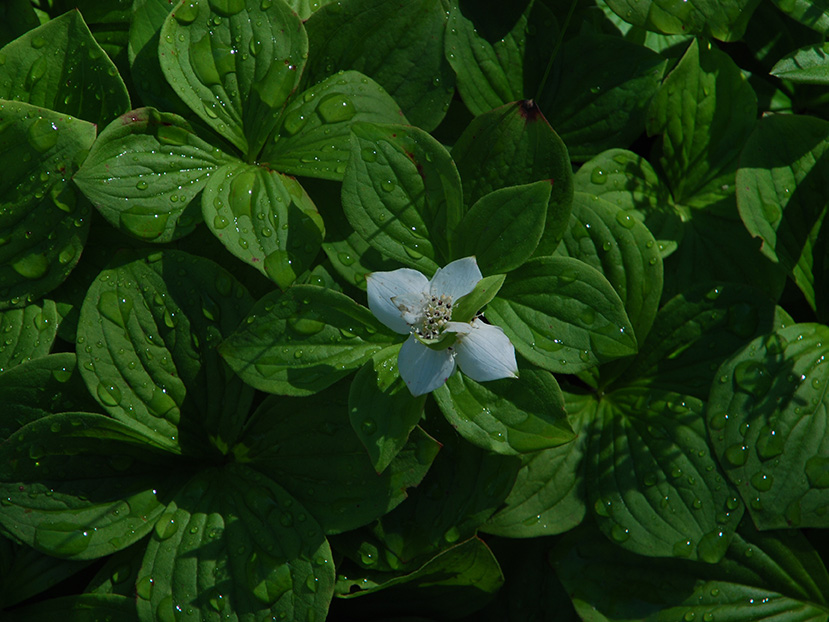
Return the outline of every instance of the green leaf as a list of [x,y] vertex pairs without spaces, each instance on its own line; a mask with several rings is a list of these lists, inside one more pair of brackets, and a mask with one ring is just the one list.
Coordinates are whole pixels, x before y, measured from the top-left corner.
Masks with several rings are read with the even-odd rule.
[[4,578],[0,596],[0,606],[5,610],[46,590],[84,569],[89,564],[84,561],[59,560],[27,546],[17,544],[6,538],[0,538],[0,570]]
[[779,297],[785,281],[785,273],[758,253],[759,243],[751,238],[739,218],[734,199],[734,174],[726,173],[716,178],[698,194],[688,198],[688,204],[675,204],[668,189],[647,161],[640,156],[623,150],[609,150],[586,163],[575,176],[578,189],[614,203],[627,210],[636,209],[656,239],[659,252],[665,261],[663,297],[670,297],[695,286],[701,281],[729,281],[752,284],[772,297]]
[[636,336],[640,341],[644,341],[650,329],[659,306],[663,283],[662,264],[657,243],[646,226],[640,222],[640,214],[632,210],[620,208],[604,199],[577,192],[574,197],[570,226],[557,250],[558,255],[571,257],[587,263],[598,270],[607,278],[622,300]]
[[522,369],[518,378],[501,379],[481,384],[459,373],[453,375],[434,394],[436,401],[449,422],[465,439],[482,448],[502,454],[513,455],[538,451],[570,442],[575,436],[566,418],[563,396],[557,383],[551,374],[542,370]]
[[4,371],[27,361],[47,355],[51,348],[56,335],[58,320],[56,307],[54,302],[50,300],[44,300],[39,304],[32,304],[22,308],[12,309],[0,312],[0,330],[5,336],[5,340],[0,346],[0,372]]
[[646,29],[665,34],[699,35],[716,38],[722,41],[735,41],[740,39],[753,12],[760,0],[695,0],[679,3],[668,0],[647,0],[640,2],[633,0],[607,0],[610,8],[629,23]]
[[97,406],[88,393],[77,373],[74,353],[61,353],[44,356],[34,360],[22,363],[0,374],[0,401],[3,405],[3,411],[0,420],[0,439],[8,439],[18,429],[34,420],[52,413],[71,411],[93,411]]
[[79,594],[72,596],[67,596],[34,603],[10,612],[4,612],[4,618],[10,622],[49,622],[61,619],[76,622],[97,622],[103,616],[123,622],[138,622],[134,598],[119,595],[99,594]]
[[45,417],[28,424],[14,434],[14,442],[1,445],[0,494],[4,500],[0,512],[0,521],[7,530],[26,544],[51,555],[68,559],[94,559],[120,550],[144,537],[165,507],[157,497],[156,489],[163,482],[162,495],[179,485],[177,473],[171,473],[168,454],[150,445],[145,437],[124,424],[106,416],[83,413],[64,413]]
[[826,198],[825,189],[829,176],[829,160],[825,157],[829,136],[829,123],[815,117],[798,116],[773,116],[763,119],[744,147],[737,176],[738,191],[737,196],[740,214],[749,232],[763,241],[761,252],[767,257],[783,265],[814,309],[827,298],[821,291],[824,278],[822,225],[829,203]]
[[[672,204],[669,190],[646,159],[639,155],[623,149],[611,149],[601,153],[587,162],[575,173],[574,180],[576,191],[596,196],[625,210],[640,210],[644,216],[644,223],[656,239],[663,259],[669,255],[676,247],[676,243],[682,241],[684,212]],[[668,241],[674,242],[671,249]]]
[[308,50],[307,36],[302,23],[294,12],[283,2],[262,3],[258,0],[237,0],[213,3],[182,0],[166,19],[160,35],[159,58],[164,75],[175,91],[197,116],[238,148],[249,163],[254,160],[278,122],[278,114],[291,92],[298,86]]
[[89,289],[80,313],[78,333],[78,362],[81,374],[90,392],[109,414],[144,434],[155,443],[172,451],[213,455],[236,440],[254,392],[228,369],[216,350],[218,343],[238,325],[252,304],[249,294],[236,279],[213,262],[178,251],[167,251],[142,256],[129,262],[122,260],[101,273]]
[[349,392],[349,416],[352,428],[367,450],[373,466],[381,474],[406,444],[410,434],[421,419],[426,396],[413,397],[398,372],[397,366],[398,346],[382,350],[365,363],[355,376]]
[[510,538],[536,537],[566,532],[581,523],[586,513],[586,503],[585,480],[582,467],[588,436],[580,433],[584,425],[584,415],[592,416],[592,408],[590,399],[575,400],[571,394],[567,394],[566,408],[569,416],[568,420],[578,435],[573,441],[559,446],[521,456],[522,464],[512,489],[499,510],[480,529],[485,532]]
[[460,179],[449,154],[441,144],[420,129],[408,126],[359,124],[352,127],[351,153],[342,188],[343,209],[348,220],[359,235],[384,255],[429,275],[454,256],[452,248],[454,234],[462,215],[462,195]]
[[375,520],[401,503],[406,497],[406,489],[419,484],[431,465],[441,446],[417,427],[411,435],[408,443],[381,474],[377,473],[362,444],[352,430],[347,416],[348,406],[345,388],[338,386],[311,397],[302,398],[268,397],[255,412],[243,438],[233,449],[234,455],[278,482],[306,508],[328,534],[351,530]]
[[[510,102],[532,98],[541,81],[548,60],[552,54],[558,35],[558,25],[551,10],[541,1],[528,2],[514,23],[498,24],[499,33],[487,33],[475,18],[488,17],[475,15],[475,7],[453,0],[451,4],[445,40],[446,57],[456,74],[458,92],[473,115],[480,115]],[[487,14],[493,9],[488,6]]]
[[38,26],[39,22],[32,5],[29,0],[10,0],[0,5],[0,46],[3,46],[12,41],[31,29]]
[[825,0],[773,0],[774,4],[783,12],[793,19],[824,35],[829,33],[829,3]]
[[205,186],[202,198],[202,215],[209,228],[231,253],[256,269],[276,283],[282,289],[286,289],[309,267],[318,253],[324,234],[324,224],[311,199],[295,179],[259,166],[239,162],[226,165],[212,175]]
[[391,344],[396,338],[377,321],[371,312],[342,293],[312,285],[295,285],[283,293],[273,292],[257,302],[246,321],[221,344],[220,351],[225,360],[246,383],[263,391],[286,395],[308,395],[318,392],[359,368],[374,354]]
[[647,124],[648,135],[662,134],[659,164],[664,172],[674,200],[681,203],[702,192],[708,184],[718,185],[720,176],[727,174],[729,180],[736,167],[736,159],[754,126],[757,113],[757,99],[745,76],[731,58],[710,44],[700,45],[695,38],[680,61],[667,77],[652,101]]
[[[482,600],[498,591],[504,582],[503,575],[496,559],[484,542],[477,538],[472,538],[438,554],[418,569],[406,575],[395,577],[377,585],[371,581],[339,581],[336,588],[340,597],[347,599],[366,595],[393,588],[388,596],[396,605],[406,611],[416,610],[426,615],[459,618],[482,607]],[[362,589],[349,591],[356,585]]]
[[706,399],[720,363],[750,340],[781,326],[781,320],[772,301],[762,296],[756,289],[743,285],[721,284],[701,284],[671,299],[660,308],[648,337],[640,347],[638,355],[619,379],[619,383],[641,384],[694,396],[702,400]]
[[702,282],[729,282],[747,284],[763,292],[765,297],[776,299],[780,297],[786,280],[785,271],[762,254],[760,240],[752,238],[741,220],[732,195],[727,201],[727,208],[720,210],[691,210],[690,219],[684,225],[678,249],[664,261],[664,284],[663,297],[678,295]]
[[126,87],[115,66],[95,40],[79,12],[75,10],[66,13],[24,34],[1,50],[0,54],[5,60],[0,66],[0,98],[20,101],[70,115],[103,126],[131,108]]
[[340,186],[330,181],[307,179],[302,183],[326,218],[326,237],[322,244],[322,248],[333,267],[342,278],[343,282],[354,285],[362,290],[366,289],[365,275],[373,271],[389,271],[399,268],[399,263],[385,258],[354,231],[344,214],[340,197]]
[[334,1],[335,0],[286,0],[286,4],[292,8],[299,16],[302,20],[306,20],[318,9]]
[[486,195],[498,189],[546,180],[552,187],[543,235],[535,253],[536,257],[552,253],[568,224],[573,191],[573,174],[567,148],[536,105],[531,100],[508,104],[475,118],[469,125],[451,149],[463,182],[463,196],[467,205],[472,205]]
[[573,603],[580,615],[589,620],[641,621],[725,619],[737,622],[778,619],[796,622],[822,622],[827,618],[826,594],[829,589],[829,576],[818,554],[800,533],[778,533],[759,534],[745,521],[729,546],[725,558],[715,565],[678,560],[645,558],[623,551],[600,538],[590,528],[568,535],[553,558],[555,569],[573,599]]
[[189,481],[169,504],[155,526],[154,533],[148,544],[136,585],[138,614],[142,621],[175,620],[176,611],[198,608],[200,620],[226,616],[235,619],[261,619],[280,616],[290,620],[324,619],[333,594],[334,572],[331,550],[319,525],[289,493],[272,481],[246,466],[233,464],[224,468],[204,470]]
[[503,329],[519,354],[537,366],[555,372],[573,373],[613,359],[634,354],[637,349],[636,339],[620,298],[605,277],[593,268],[582,262],[571,258],[539,257],[510,273],[504,286],[487,308],[487,317]]
[[158,242],[167,242],[190,233],[200,220],[199,204],[195,200],[210,177],[221,165],[229,160],[228,156],[196,136],[188,122],[175,114],[159,112],[151,108],[140,108],[124,115],[105,128],[93,146],[88,157],[73,180],[111,225],[140,239]]
[[[797,83],[824,85],[829,84],[829,60],[826,53],[829,49],[829,44],[816,44],[801,48],[785,56],[776,63],[769,73],[774,76]],[[829,16],[827,16],[827,25],[829,28]]]
[[359,531],[342,534],[334,539],[335,549],[378,578],[389,579],[389,574],[406,575],[442,550],[449,548],[474,536],[476,531],[499,506],[509,491],[519,465],[518,458],[499,456],[473,446],[455,433],[438,414],[438,421],[430,421],[430,427],[442,443],[441,450],[423,481],[411,492],[407,500],[373,524]]
[[769,529],[808,527],[826,527],[829,523],[825,510],[829,497],[829,443],[824,432],[829,423],[825,391],[829,378],[824,370],[825,349],[823,345],[829,337],[829,328],[816,324],[795,324],[754,340],[723,363],[712,386],[708,410],[708,426],[717,453],[729,477],[737,486],[758,528]]
[[59,285],[76,265],[88,233],[90,206],[79,198],[70,183],[70,179],[95,138],[95,125],[24,103],[0,101],[0,162],[3,170],[0,185],[0,309],[26,305]]
[[481,198],[471,207],[457,227],[456,239],[459,249],[456,253],[458,257],[474,255],[483,274],[496,274],[508,272],[519,267],[532,256],[544,232],[549,200],[553,185],[547,180],[530,184],[499,189]]
[[743,513],[743,507],[736,495],[736,490],[727,485],[709,446],[703,416],[703,403],[696,398],[650,387],[628,387],[614,390],[595,402],[592,420],[583,431],[589,438],[585,456],[589,503],[604,534],[623,548],[648,556],[689,558],[715,564],[722,557]]
[[142,540],[109,556],[103,565],[99,566],[98,571],[86,586],[85,593],[104,594],[116,594],[130,597],[134,607],[135,586],[138,574],[146,548],[146,541]]
[[123,75],[129,75],[127,52],[128,40],[128,32],[131,15],[132,0],[110,0],[104,3],[97,0],[70,0],[69,6],[76,8],[80,11],[98,43],[118,67]]
[[294,175],[304,175],[342,181],[351,146],[349,142],[351,125],[360,122],[385,123],[402,123],[406,120],[397,104],[376,82],[355,71],[344,71],[336,74],[311,87],[290,101],[280,119],[279,129],[273,140],[266,145],[260,160],[274,169]]
[[[540,98],[539,105],[567,146],[570,156],[575,160],[585,160],[608,148],[628,146],[643,132],[648,104],[660,85],[667,61],[646,47],[619,38],[602,35],[581,35],[571,39],[562,47],[560,64],[567,69],[561,73],[561,79],[552,92],[548,89]],[[612,55],[606,52],[612,48]]]
[[176,5],[168,0],[134,0],[129,29],[128,55],[133,85],[145,105],[181,115],[188,115],[188,109],[164,77],[160,65],[158,52],[161,28],[167,16]]
[[500,274],[485,277],[475,285],[473,291],[461,297],[454,303],[451,320],[457,322],[469,322],[497,295],[505,280],[506,275]]
[[444,116],[454,93],[454,74],[443,53],[443,41],[446,22],[445,9],[441,0],[418,0],[401,4],[391,0],[353,0],[346,3],[328,3],[312,14],[307,23],[310,52],[308,73],[312,82],[318,81],[340,70],[354,69],[372,78],[390,94],[413,124],[431,132]]

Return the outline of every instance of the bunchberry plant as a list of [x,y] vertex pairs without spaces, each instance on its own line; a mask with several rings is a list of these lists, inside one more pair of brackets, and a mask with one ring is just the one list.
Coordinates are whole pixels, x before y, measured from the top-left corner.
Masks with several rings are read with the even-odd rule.
[[827,293],[827,109],[829,4],[796,0],[616,0],[484,2],[441,0],[8,0],[0,6],[0,618],[7,620],[265,621],[382,620],[829,621],[829,434]]

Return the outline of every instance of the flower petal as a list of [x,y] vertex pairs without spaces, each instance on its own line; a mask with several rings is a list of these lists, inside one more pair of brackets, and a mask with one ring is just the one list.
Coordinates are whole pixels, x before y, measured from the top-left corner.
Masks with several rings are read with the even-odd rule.
[[517,376],[518,369],[513,345],[500,327],[487,324],[477,318],[470,323],[449,322],[444,329],[458,333],[459,337],[454,347],[458,364],[464,374],[476,381],[480,382]]
[[423,395],[436,389],[444,383],[455,370],[455,359],[450,350],[432,350],[418,341],[412,334],[401,348],[398,359],[398,367],[401,378],[405,381],[413,396]]
[[379,321],[392,330],[400,334],[406,334],[410,333],[410,327],[403,317],[398,307],[392,302],[392,298],[408,294],[418,294],[429,295],[429,281],[423,274],[413,269],[404,268],[387,272],[374,272],[367,275],[367,295],[369,308]]
[[476,258],[472,256],[453,261],[443,268],[437,270],[430,282],[430,294],[438,296],[444,294],[450,296],[453,301],[471,292],[475,286],[482,278],[482,274],[477,265]]
[[399,295],[392,298],[392,303],[395,305],[404,321],[410,326],[422,322],[424,315],[424,309],[428,301],[428,295],[419,291],[418,293],[408,293]]

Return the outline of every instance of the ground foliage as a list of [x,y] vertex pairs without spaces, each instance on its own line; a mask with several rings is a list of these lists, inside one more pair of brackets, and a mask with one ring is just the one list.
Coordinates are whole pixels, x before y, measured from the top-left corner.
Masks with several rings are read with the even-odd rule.
[[[824,0],[525,0],[518,2],[443,0],[9,0],[0,7],[0,557],[2,618],[14,621],[535,620],[732,622],[829,619],[829,400],[828,253],[824,222],[829,200],[828,3]],[[366,308],[366,273],[408,267],[426,274],[473,254],[485,278],[455,311],[467,322],[478,312],[505,332],[518,352],[519,378],[478,383],[458,372],[430,396],[412,397],[396,370],[401,342]]]

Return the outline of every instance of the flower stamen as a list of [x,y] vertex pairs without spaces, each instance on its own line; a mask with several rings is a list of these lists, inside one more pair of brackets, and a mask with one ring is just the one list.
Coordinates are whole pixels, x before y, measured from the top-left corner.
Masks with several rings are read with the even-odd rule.
[[423,307],[419,317],[421,318],[420,322],[412,325],[412,331],[419,337],[423,339],[434,339],[438,337],[442,331],[444,327],[451,319],[452,302],[452,297],[445,294],[438,296],[432,295],[428,297]]

